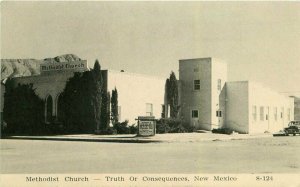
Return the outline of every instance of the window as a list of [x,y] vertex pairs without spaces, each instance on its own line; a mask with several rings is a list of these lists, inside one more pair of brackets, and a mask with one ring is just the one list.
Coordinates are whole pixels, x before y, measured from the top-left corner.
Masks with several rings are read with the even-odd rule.
[[274,120],[277,121],[277,107],[274,107]]
[[254,106],[252,106],[252,116],[254,121],[256,121],[257,117],[257,108],[254,104]]
[[153,116],[153,105],[150,103],[146,103],[146,115],[149,116]]
[[263,121],[264,121],[264,107],[260,107],[260,120]]
[[200,80],[194,80],[194,90],[200,90]]
[[222,117],[222,111],[216,111],[216,116],[218,117]]
[[192,110],[192,118],[198,118],[198,110]]
[[221,83],[222,83],[221,79],[218,79],[217,86],[218,91],[222,90],[221,89]]
[[281,111],[281,119],[283,119],[284,108],[282,106]]

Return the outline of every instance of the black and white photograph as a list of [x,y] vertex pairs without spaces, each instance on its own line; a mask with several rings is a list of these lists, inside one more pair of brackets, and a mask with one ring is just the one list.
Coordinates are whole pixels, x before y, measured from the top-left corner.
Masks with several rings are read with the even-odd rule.
[[1,1],[1,36],[0,40],[1,80],[0,187],[25,186],[224,186],[300,186],[300,2],[295,1],[86,1]]

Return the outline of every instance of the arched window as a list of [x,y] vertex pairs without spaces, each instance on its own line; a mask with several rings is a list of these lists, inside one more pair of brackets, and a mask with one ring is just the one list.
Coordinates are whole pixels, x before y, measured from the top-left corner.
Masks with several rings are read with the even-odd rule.
[[46,122],[50,122],[52,121],[53,105],[53,100],[51,95],[49,95],[46,99]]

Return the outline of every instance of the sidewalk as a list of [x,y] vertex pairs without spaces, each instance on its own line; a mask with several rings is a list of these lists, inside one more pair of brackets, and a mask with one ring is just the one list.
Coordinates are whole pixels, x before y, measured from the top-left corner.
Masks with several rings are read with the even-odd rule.
[[102,135],[84,134],[66,135],[44,136],[15,136],[5,137],[5,139],[13,139],[36,140],[41,140],[64,141],[76,141],[97,142],[107,142],[130,143],[154,143],[165,142],[169,143],[182,142],[192,142],[215,141],[221,141],[238,140],[258,138],[265,138],[272,137],[272,134],[250,134],[252,135],[246,134],[234,134],[230,135],[220,134],[214,134],[210,132],[205,133],[183,133],[161,134],[156,134],[155,136],[147,137],[139,137],[134,134],[127,135]]

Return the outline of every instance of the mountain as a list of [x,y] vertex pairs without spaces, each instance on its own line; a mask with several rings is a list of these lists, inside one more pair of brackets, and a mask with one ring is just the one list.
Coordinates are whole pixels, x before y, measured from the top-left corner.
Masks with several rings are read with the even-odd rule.
[[48,63],[53,62],[51,63],[60,62],[69,62],[82,60],[79,57],[73,54],[67,54],[63,55],[57,56],[53,58],[46,58],[41,60],[33,59],[1,59],[1,80],[6,79],[4,78],[16,77],[29,76],[36,75],[40,74],[40,64],[43,63]]

